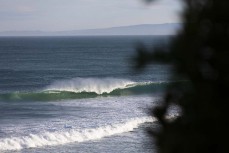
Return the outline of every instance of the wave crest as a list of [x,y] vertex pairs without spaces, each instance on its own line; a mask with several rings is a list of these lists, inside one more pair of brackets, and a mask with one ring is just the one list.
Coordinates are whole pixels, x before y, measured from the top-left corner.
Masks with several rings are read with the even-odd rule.
[[134,84],[135,82],[129,80],[112,78],[102,78],[104,79],[96,78],[73,78],[75,79],[66,80],[56,81],[44,89],[46,91],[65,91],[79,93],[85,92],[92,93],[92,92],[98,94],[110,93],[115,90],[118,89],[123,89]]
[[135,82],[128,80],[123,79],[107,78],[100,79],[98,78],[74,78],[76,79],[64,80],[54,82],[42,90],[33,92],[24,92],[0,93],[0,101],[52,101],[68,99],[95,98],[99,96],[124,96],[133,95],[150,94],[154,92],[159,92],[165,89],[165,87],[171,84],[173,82]]

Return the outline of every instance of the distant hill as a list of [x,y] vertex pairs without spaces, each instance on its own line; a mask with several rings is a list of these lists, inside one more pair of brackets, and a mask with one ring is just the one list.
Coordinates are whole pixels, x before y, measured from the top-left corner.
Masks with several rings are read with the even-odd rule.
[[86,36],[93,35],[91,36],[102,35],[174,35],[176,32],[181,26],[181,24],[177,23],[169,23],[167,24],[146,24],[138,25],[124,26],[108,28],[96,29],[77,30],[69,31],[57,31],[53,32],[39,31],[10,31],[0,32],[0,36]]

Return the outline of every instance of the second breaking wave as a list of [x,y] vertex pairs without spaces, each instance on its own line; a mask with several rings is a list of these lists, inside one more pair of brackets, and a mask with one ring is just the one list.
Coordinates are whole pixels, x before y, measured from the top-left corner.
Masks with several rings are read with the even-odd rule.
[[29,148],[34,148],[48,146],[53,146],[76,142],[82,142],[96,140],[106,137],[132,131],[136,128],[137,128],[142,124],[148,122],[152,122],[156,121],[156,119],[151,117],[144,117],[140,118],[135,118],[123,123],[104,126],[92,129],[88,129],[78,130],[73,129],[69,131],[60,131],[54,132],[45,132],[41,134],[31,134],[27,136],[6,138],[0,139],[0,151],[19,150]]

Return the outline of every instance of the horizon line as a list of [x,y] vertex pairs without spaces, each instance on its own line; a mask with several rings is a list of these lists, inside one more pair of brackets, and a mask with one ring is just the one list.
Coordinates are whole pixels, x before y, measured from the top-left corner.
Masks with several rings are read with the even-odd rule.
[[44,30],[27,30],[29,31],[23,30],[14,30],[0,31],[0,33],[11,32],[49,32],[53,33],[58,32],[75,31],[80,31],[89,30],[93,30],[108,29],[116,28],[125,27],[137,26],[144,25],[158,25],[173,24],[183,24],[180,22],[173,22],[171,23],[163,23],[149,24],[151,23],[147,24],[149,23],[139,24],[126,25],[114,26],[110,27],[98,28],[93,28],[83,29],[63,30],[50,31],[46,30],[48,31]]

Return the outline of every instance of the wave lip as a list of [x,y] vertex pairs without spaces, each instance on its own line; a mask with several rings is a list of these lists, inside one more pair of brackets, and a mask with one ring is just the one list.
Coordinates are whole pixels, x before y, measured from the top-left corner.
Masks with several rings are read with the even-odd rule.
[[147,122],[153,122],[157,119],[150,117],[141,117],[143,118],[138,118],[132,119],[124,123],[119,124],[109,125],[93,129],[77,130],[73,130],[75,129],[65,132],[46,132],[42,134],[31,134],[28,136],[20,137],[16,137],[0,139],[0,151],[15,150],[19,150],[27,148],[34,148],[46,146],[53,146],[67,144],[65,143],[80,142],[89,141],[99,139],[110,136],[123,133],[132,131],[140,125]]
[[56,81],[54,82],[43,90],[46,91],[63,91],[79,93],[86,92],[91,93],[102,94],[106,93],[110,93],[116,89],[123,89],[134,84],[135,82],[129,80],[112,78],[105,78],[101,79],[97,78],[73,78],[75,79]]

